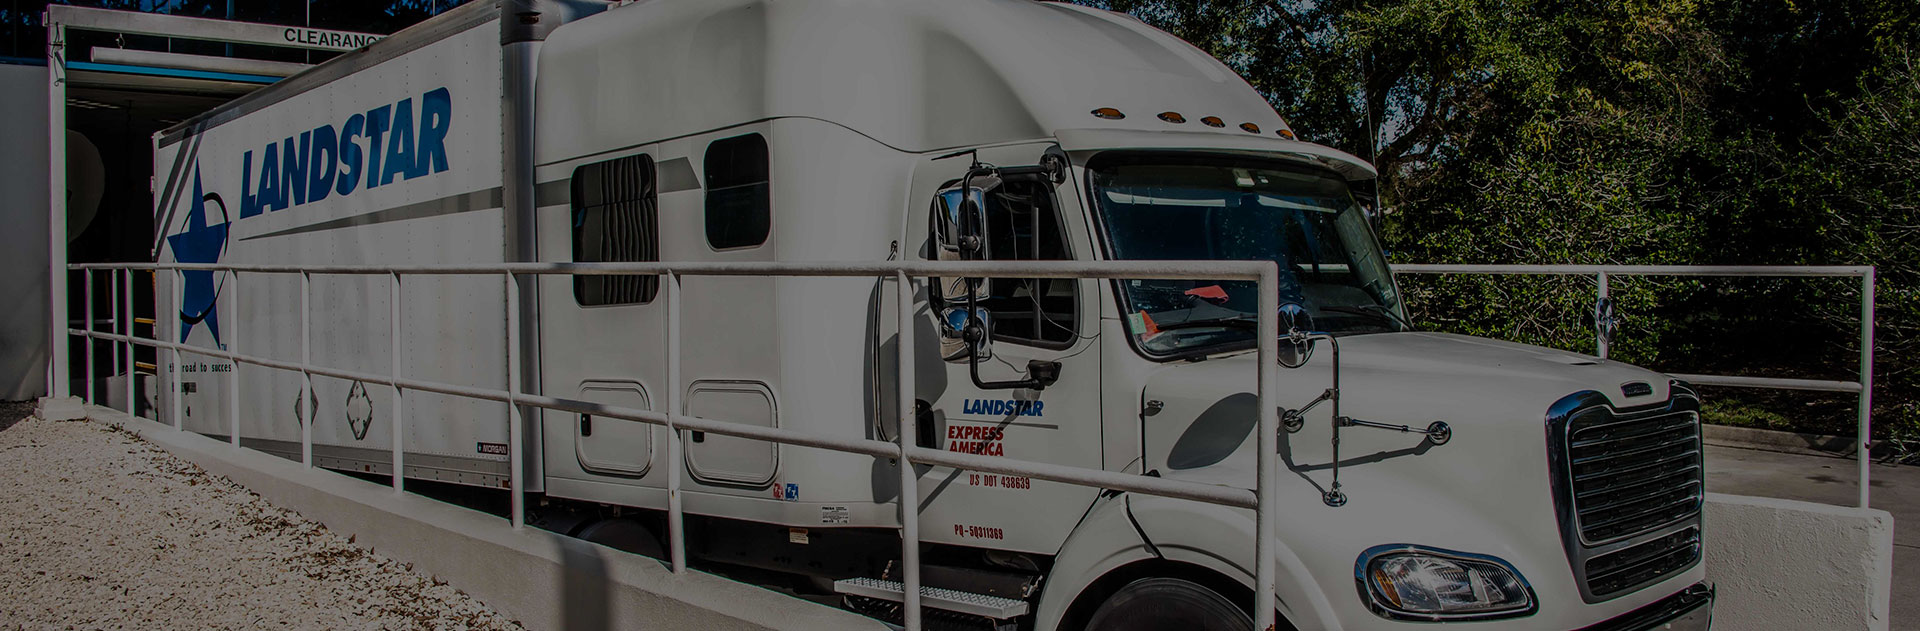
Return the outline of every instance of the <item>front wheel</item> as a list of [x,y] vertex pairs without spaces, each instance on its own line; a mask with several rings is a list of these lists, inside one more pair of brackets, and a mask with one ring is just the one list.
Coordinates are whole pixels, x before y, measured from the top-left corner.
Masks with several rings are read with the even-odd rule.
[[1128,584],[1109,597],[1091,616],[1085,628],[1089,630],[1110,631],[1243,631],[1252,628],[1253,622],[1249,615],[1225,597],[1197,583],[1173,578],[1145,578]]

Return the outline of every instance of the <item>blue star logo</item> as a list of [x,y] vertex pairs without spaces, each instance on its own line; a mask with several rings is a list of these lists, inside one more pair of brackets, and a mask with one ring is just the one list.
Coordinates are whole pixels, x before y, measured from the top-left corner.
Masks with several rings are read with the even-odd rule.
[[[226,207],[218,194],[203,193],[200,172],[196,163],[192,203],[180,231],[166,238],[178,263],[217,264],[227,245],[230,223]],[[217,300],[220,287],[216,284],[213,271],[195,270],[181,273],[184,284],[180,308],[181,327],[179,340],[187,340],[194,326],[204,323],[214,338],[216,345],[223,349],[227,346],[221,341],[217,318]],[[222,223],[210,226],[207,222],[207,206],[209,202],[218,205]]]

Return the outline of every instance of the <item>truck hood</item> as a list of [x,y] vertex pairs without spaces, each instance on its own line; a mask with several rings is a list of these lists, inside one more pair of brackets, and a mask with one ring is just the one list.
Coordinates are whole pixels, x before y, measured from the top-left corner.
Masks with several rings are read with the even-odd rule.
[[[1340,338],[1341,414],[1358,419],[1419,427],[1443,420],[1455,430],[1455,443],[1427,447],[1437,456],[1496,448],[1503,459],[1517,457],[1516,447],[1528,446],[1544,467],[1544,416],[1555,400],[1587,389],[1601,393],[1616,407],[1636,406],[1666,400],[1670,377],[1631,365],[1570,352],[1494,340],[1442,333],[1391,333]],[[1164,365],[1150,377],[1142,393],[1143,409],[1159,400],[1159,412],[1144,417],[1147,467],[1170,475],[1226,462],[1228,452],[1251,446],[1255,410],[1255,354],[1247,353],[1223,358]],[[1303,407],[1332,386],[1333,347],[1322,341],[1302,368],[1279,370],[1278,406],[1286,409]],[[1306,414],[1306,428],[1283,439],[1283,448],[1302,458],[1329,461],[1332,403],[1322,403]],[[1342,461],[1375,450],[1399,450],[1420,444],[1417,435],[1362,428],[1342,429]],[[1622,388],[1635,382],[1647,385],[1630,397]]]
[[[1555,401],[1579,391],[1598,391],[1619,408],[1667,400],[1671,378],[1652,371],[1576,353],[1449,334],[1393,333],[1340,338],[1341,414],[1358,419],[1422,428],[1442,420],[1454,429],[1450,442],[1435,446],[1421,435],[1358,427],[1340,429],[1340,481],[1347,505],[1335,508],[1322,503],[1322,493],[1333,487],[1331,405],[1323,403],[1305,415],[1305,426],[1296,433],[1281,432],[1277,536],[1329,585],[1351,580],[1353,560],[1368,547],[1385,544],[1412,544],[1497,556],[1514,563],[1541,593],[1577,594],[1563,553],[1548,474],[1545,416]],[[1253,489],[1255,480],[1257,399],[1254,395],[1255,358],[1251,353],[1197,362],[1162,365],[1147,379],[1141,397],[1144,470],[1170,477]],[[1300,408],[1331,386],[1332,348],[1323,341],[1303,368],[1279,370],[1279,407]],[[1621,387],[1638,382],[1651,387],[1649,393],[1627,397]]]

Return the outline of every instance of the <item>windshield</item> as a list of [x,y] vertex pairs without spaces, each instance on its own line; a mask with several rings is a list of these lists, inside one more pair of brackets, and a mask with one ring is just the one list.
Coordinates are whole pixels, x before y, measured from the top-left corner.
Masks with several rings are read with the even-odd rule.
[[[1312,319],[1305,328],[1339,335],[1407,330],[1396,287],[1361,207],[1352,198],[1345,181],[1334,174],[1243,156],[1122,155],[1097,157],[1092,166],[1092,192],[1109,240],[1110,255],[1117,260],[1271,260],[1279,263],[1281,305],[1299,304]],[[1132,280],[1120,281],[1129,328],[1145,351],[1159,355],[1252,341],[1258,297],[1254,281]]]

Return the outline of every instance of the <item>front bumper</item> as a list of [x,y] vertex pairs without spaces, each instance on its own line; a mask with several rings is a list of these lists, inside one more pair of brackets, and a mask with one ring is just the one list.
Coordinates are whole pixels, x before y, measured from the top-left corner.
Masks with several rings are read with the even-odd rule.
[[1653,603],[1599,624],[1583,628],[1577,631],[1706,631],[1710,628],[1715,590],[1704,583],[1700,583]]

